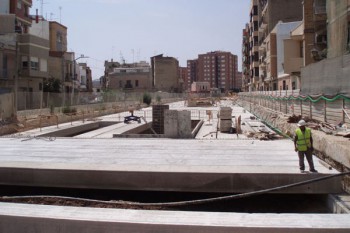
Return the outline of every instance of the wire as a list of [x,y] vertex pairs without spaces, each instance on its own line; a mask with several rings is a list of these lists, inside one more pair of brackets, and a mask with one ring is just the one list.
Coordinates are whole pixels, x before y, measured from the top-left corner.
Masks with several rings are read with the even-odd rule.
[[313,183],[341,176],[350,175],[350,172],[344,172],[346,173],[341,173],[308,180],[287,185],[262,190],[258,191],[249,192],[241,194],[236,194],[232,195],[213,198],[201,199],[189,201],[170,202],[158,203],[142,203],[138,202],[116,201],[105,201],[90,199],[78,198],[59,196],[14,196],[10,197],[6,196],[0,197],[0,200],[8,201],[12,200],[31,199],[54,198],[76,201],[81,201],[93,203],[106,204],[111,204],[130,205],[141,207],[168,207],[185,206],[202,204],[214,202],[244,198],[260,195],[271,192],[278,191],[290,188]]

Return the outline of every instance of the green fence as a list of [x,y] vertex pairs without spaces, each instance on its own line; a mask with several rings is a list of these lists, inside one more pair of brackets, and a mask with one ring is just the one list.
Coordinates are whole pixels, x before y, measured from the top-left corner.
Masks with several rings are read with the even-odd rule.
[[249,102],[250,106],[255,105],[262,106],[281,113],[292,115],[299,115],[321,121],[337,125],[342,122],[350,125],[350,98],[344,95],[339,95],[331,97],[323,96],[303,96],[296,92],[292,93],[264,92],[253,92],[249,93],[240,93],[240,98],[244,101]]

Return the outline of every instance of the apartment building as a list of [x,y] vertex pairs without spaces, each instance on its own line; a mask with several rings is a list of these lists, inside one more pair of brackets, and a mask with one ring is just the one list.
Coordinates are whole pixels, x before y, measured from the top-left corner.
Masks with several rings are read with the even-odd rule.
[[236,84],[236,81],[238,77],[238,60],[237,56],[229,52],[219,51],[214,51],[216,52],[211,52],[203,54],[198,55],[198,81],[203,82],[208,82],[211,88],[219,88],[222,92],[234,89]]
[[152,77],[152,87],[153,89],[158,91],[173,92],[182,92],[180,79],[179,72],[179,63],[177,59],[172,57],[165,57],[161,54],[153,57],[151,57]]
[[11,14],[15,15],[15,32],[18,33],[28,33],[29,28],[31,27],[32,21],[32,20],[29,13],[30,13],[30,9],[32,5],[32,0],[1,0],[0,5],[0,14],[7,15]]
[[250,31],[249,24],[246,24],[245,30],[244,28],[243,31],[242,50],[242,91],[249,92],[250,90],[251,85],[250,70],[250,44],[249,40],[250,40],[249,34],[250,36]]
[[187,63],[187,77],[188,75],[187,82],[187,87],[190,88],[191,88],[192,83],[197,82],[199,80],[198,77],[198,59],[193,59],[195,60],[188,60]]
[[109,90],[119,90],[131,92],[138,92],[149,91],[152,89],[151,80],[152,75],[151,70],[150,64],[144,61],[143,62],[128,64],[119,65],[118,67],[111,68],[110,66],[113,66],[113,63],[107,62],[106,65],[111,65],[105,68],[110,70],[111,72],[108,73],[108,86]]
[[[32,23],[32,20],[29,14],[29,10],[32,5],[32,0],[23,1],[15,0],[2,0],[0,3],[0,72],[0,93],[6,93],[13,92],[18,80],[17,76],[19,72],[14,72],[20,69],[20,58],[19,60],[20,49],[23,45],[19,46],[20,34],[27,33]],[[23,37],[21,40],[25,40]]]
[[189,83],[188,78],[188,74],[187,67],[179,67],[180,83],[181,88],[183,91],[187,91],[190,90],[190,86],[187,84]]
[[[285,23],[290,22],[301,21],[303,16],[303,6],[302,4],[303,0],[251,0],[250,17],[250,21],[247,28],[243,31],[243,43],[246,48],[243,54],[243,59],[245,59],[244,67],[245,66],[247,70],[247,64],[249,64],[249,72],[243,70],[243,79],[244,89],[250,91],[265,90],[270,86],[265,80],[277,82],[277,77],[268,77],[267,74],[269,73],[266,69],[267,67],[265,59],[267,58],[266,44],[270,33],[275,27],[277,23],[281,21]],[[249,38],[247,40],[247,33]],[[277,87],[277,84],[273,86]]]
[[[302,39],[303,43],[311,43],[307,40],[314,35],[315,40],[308,49],[312,55],[309,59],[312,63],[301,69],[301,92],[304,94],[319,95],[319,94],[330,95],[344,94],[350,96],[350,6],[349,0],[326,0],[322,1],[318,0],[314,0],[311,4],[308,0],[305,10],[309,12],[308,17],[304,19],[304,34],[300,32],[299,35]],[[325,24],[324,16],[325,10],[327,17]],[[297,31],[294,32],[295,36],[298,36]],[[309,61],[305,58],[305,63]]]

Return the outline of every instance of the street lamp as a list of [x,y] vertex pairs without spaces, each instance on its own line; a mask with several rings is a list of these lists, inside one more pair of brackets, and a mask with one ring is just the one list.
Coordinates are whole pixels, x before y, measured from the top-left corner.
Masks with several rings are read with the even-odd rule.
[[77,80],[76,75],[76,61],[82,58],[90,58],[86,56],[85,56],[82,54],[81,56],[75,59],[74,59],[73,63],[74,69],[72,70],[74,70],[73,74],[72,87],[71,103],[71,107],[73,105],[74,91],[74,85],[76,78]]

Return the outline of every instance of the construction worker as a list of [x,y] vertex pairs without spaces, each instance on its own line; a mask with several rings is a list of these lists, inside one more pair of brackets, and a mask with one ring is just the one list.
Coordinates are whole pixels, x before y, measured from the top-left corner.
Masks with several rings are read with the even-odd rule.
[[295,147],[295,151],[298,152],[299,162],[299,167],[301,172],[304,172],[305,168],[304,159],[304,155],[308,161],[310,172],[317,172],[314,167],[313,158],[312,159],[313,145],[313,141],[311,133],[311,129],[306,127],[306,123],[303,119],[298,122],[298,129],[296,129],[295,134],[294,143]]

